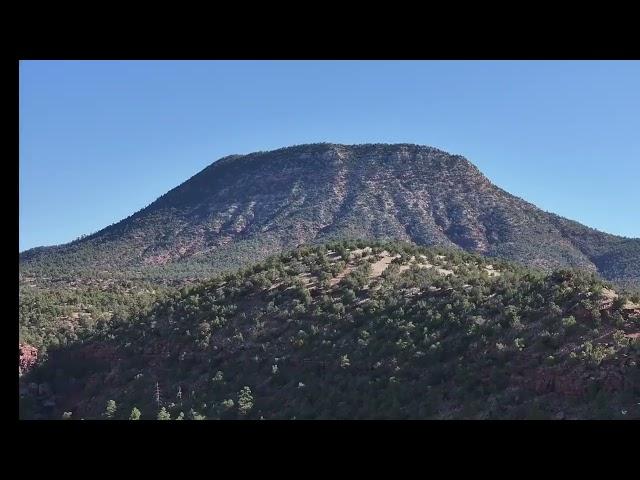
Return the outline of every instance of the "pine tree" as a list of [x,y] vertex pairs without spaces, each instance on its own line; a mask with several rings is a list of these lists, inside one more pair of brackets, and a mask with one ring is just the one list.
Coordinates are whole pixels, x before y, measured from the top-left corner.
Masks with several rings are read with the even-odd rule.
[[252,393],[249,387],[245,386],[239,393],[238,398],[238,409],[241,415],[246,415],[250,411],[253,406],[253,398]]
[[113,400],[109,400],[107,403],[105,412],[103,414],[106,419],[113,419],[115,415],[117,408],[116,402]]
[[162,407],[158,413],[157,418],[157,420],[170,420],[170,414],[166,411],[165,407]]
[[139,420],[141,415],[141,414],[140,410],[135,407],[133,407],[133,408],[130,415],[129,420]]

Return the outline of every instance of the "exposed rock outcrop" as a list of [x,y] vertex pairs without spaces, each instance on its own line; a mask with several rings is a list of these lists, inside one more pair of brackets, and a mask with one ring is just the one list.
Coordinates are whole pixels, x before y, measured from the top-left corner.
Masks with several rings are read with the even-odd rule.
[[37,362],[38,358],[38,350],[36,347],[26,344],[19,344],[19,375],[21,376],[28,372]]

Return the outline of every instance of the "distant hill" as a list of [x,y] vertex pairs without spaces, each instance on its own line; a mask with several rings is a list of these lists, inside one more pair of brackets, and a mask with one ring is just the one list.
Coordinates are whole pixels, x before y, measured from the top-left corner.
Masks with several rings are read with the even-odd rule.
[[[21,418],[264,419],[400,419],[423,418],[448,419],[525,419],[640,418],[640,341],[640,306],[620,297],[593,274],[568,269],[547,273],[453,249],[419,247],[409,244],[360,241],[301,248],[258,264],[158,298],[148,309],[98,328],[85,341],[50,350],[48,358],[22,378]],[[34,350],[25,348],[25,364]]]
[[537,268],[575,267],[598,273],[605,279],[631,285],[640,284],[640,239],[630,239],[603,233],[539,209],[493,185],[476,167],[463,157],[425,146],[373,144],[364,145],[313,144],[227,157],[219,160],[134,215],[96,233],[66,245],[33,249],[20,254],[21,273],[41,278],[97,272],[137,272],[148,276],[184,278],[191,276],[203,277],[249,264],[301,244],[317,244],[335,239],[354,238],[407,241],[422,245],[440,245],[512,260]]

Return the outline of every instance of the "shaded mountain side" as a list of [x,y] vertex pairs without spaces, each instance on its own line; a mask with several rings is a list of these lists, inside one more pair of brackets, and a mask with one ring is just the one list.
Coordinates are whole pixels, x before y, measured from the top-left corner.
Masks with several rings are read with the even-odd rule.
[[600,232],[543,211],[495,186],[465,158],[428,147],[413,145],[355,145],[313,144],[223,158],[127,219],[80,240],[62,246],[33,249],[21,254],[21,270],[54,276],[73,271],[74,275],[85,270],[126,271],[155,271],[161,275],[207,275],[259,261],[274,253],[305,243],[319,243],[340,238],[394,239],[424,245],[440,245],[513,260],[539,268],[576,267],[600,273],[606,279],[633,283],[640,282],[640,239],[628,239]]
[[565,270],[545,273],[453,249],[417,247],[413,245],[364,241],[303,248],[267,259],[264,263],[174,292],[156,300],[149,310],[112,323],[84,341],[49,351],[48,360],[28,372],[22,380],[21,418],[94,418],[191,419],[407,419],[640,418],[640,305],[623,299],[591,273]]
[[628,283],[632,285],[640,286],[640,250],[639,245],[640,239],[626,238],[607,234],[584,226],[578,223],[555,215],[550,215],[558,224],[563,235],[567,238],[592,261],[601,275],[605,278],[619,281],[621,283]]

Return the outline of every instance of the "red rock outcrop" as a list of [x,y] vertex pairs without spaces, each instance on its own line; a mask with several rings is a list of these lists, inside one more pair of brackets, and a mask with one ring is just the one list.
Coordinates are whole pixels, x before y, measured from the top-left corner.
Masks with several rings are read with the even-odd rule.
[[38,357],[38,350],[37,348],[27,344],[19,344],[19,375],[22,375],[26,373],[36,364]]

